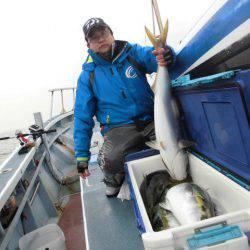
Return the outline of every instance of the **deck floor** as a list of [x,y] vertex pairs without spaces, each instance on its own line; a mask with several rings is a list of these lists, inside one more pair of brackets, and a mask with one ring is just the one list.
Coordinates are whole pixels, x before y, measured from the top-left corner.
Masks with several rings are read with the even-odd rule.
[[137,228],[135,215],[134,214],[132,202],[127,200],[122,201],[117,198],[107,198],[105,194],[105,185],[102,180],[103,178],[103,174],[97,164],[90,164],[89,168],[91,173],[87,181],[81,178],[80,180],[84,219],[86,220],[85,228],[86,232],[85,236],[86,244],[90,250],[140,250],[144,249],[141,237]]
[[86,249],[84,233],[84,229],[82,211],[81,198],[80,193],[78,194],[72,195],[69,202],[66,207],[62,215],[58,224],[63,231],[66,239],[66,242],[67,250],[84,250]]

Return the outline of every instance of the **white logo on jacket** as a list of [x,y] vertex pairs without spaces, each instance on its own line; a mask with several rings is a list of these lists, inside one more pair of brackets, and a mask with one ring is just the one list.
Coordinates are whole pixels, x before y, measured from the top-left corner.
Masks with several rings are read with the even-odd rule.
[[136,72],[132,66],[129,66],[126,70],[125,74],[127,78],[136,78],[137,76]]

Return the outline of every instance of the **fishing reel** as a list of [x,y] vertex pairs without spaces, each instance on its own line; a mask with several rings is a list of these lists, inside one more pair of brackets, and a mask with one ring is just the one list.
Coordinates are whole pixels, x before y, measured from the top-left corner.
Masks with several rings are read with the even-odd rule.
[[24,154],[28,152],[29,152],[30,149],[35,146],[35,141],[39,138],[44,134],[53,133],[51,132],[56,132],[56,129],[46,130],[43,129],[39,127],[40,126],[34,124],[29,127],[30,134],[22,134],[22,139],[25,136],[32,136],[32,140],[28,140],[23,147],[19,150],[18,154]]
[[28,134],[32,136],[34,141],[38,138],[42,136],[43,134],[47,134],[58,131],[55,129],[45,130],[41,128],[37,125],[31,125],[29,128],[30,134]]
[[[19,151],[18,154],[24,154],[28,152],[29,152],[30,149],[35,146],[35,141],[39,138],[44,134],[53,133],[51,132],[56,132],[56,129],[46,130],[45,130],[41,128],[37,125],[34,124],[29,127],[30,134],[21,134],[17,137],[21,142],[23,146]],[[32,140],[28,140],[25,138],[24,137],[26,136],[32,136]],[[24,139],[26,139],[25,144],[21,141]],[[19,139],[22,138],[22,140]]]

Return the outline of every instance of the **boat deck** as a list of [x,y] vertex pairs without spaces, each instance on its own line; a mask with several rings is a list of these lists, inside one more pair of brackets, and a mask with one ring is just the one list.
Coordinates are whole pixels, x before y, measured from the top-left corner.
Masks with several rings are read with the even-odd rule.
[[107,198],[105,195],[105,186],[102,180],[102,172],[96,163],[89,166],[91,174],[87,182],[81,178],[81,195],[83,207],[83,212],[85,225],[86,248],[96,250],[100,249],[105,250],[119,249],[121,250],[138,249],[136,250],[144,249],[141,238],[136,226],[136,220],[133,211],[132,201],[122,201],[116,198]]
[[62,215],[58,224],[63,231],[66,239],[66,245],[67,249],[72,250],[77,250],[81,249],[82,250],[86,249],[85,244],[84,230],[83,221],[82,210],[80,193],[74,195],[72,195]]

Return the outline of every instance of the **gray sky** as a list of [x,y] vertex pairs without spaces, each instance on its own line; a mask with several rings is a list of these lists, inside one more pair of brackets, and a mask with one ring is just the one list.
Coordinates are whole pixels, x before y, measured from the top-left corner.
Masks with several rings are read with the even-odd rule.
[[[59,87],[75,86],[86,56],[86,47],[82,31],[82,25],[89,17],[102,17],[112,28],[116,39],[127,40],[145,45],[145,35],[144,28],[145,24],[152,29],[150,0],[128,0],[124,1],[116,0],[93,0],[89,1],[83,0],[73,0],[69,1],[63,0],[11,0],[0,2],[0,65],[1,69],[0,78],[1,89],[0,94],[0,133],[25,127],[33,123],[33,112],[41,111],[45,120],[48,119],[50,104],[48,89]],[[187,1],[181,0],[158,0],[163,20],[168,16],[170,29],[168,39],[168,43],[175,48],[193,26],[215,0],[191,0]],[[72,106],[71,97],[65,101]],[[55,112],[60,111],[60,106],[56,106]]]

